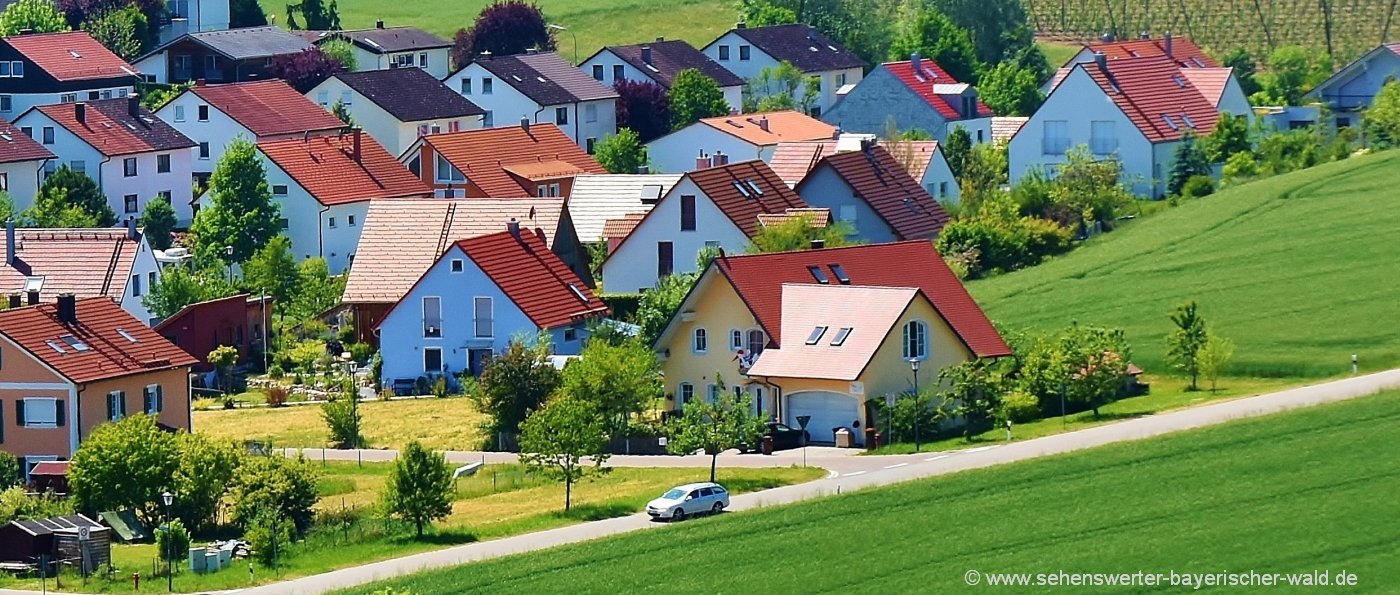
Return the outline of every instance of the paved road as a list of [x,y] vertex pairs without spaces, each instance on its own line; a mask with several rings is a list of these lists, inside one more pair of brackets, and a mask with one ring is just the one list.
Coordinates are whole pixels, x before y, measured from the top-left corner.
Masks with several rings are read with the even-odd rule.
[[[800,501],[868,488],[1084,449],[1116,442],[1130,441],[1240,419],[1369,395],[1384,389],[1400,387],[1400,369],[1149,416],[1031,440],[984,446],[959,451],[880,457],[851,457],[822,454],[821,461],[842,466],[826,479],[733,497],[731,510],[740,511]],[[665,527],[664,523],[652,523],[644,514],[639,514],[460,546],[378,562],[240,591],[249,594],[317,594],[429,569],[446,567],[634,531]],[[666,457],[688,465],[694,457]],[[743,455],[725,456],[726,463],[745,459]],[[0,590],[0,595],[23,592]],[[773,460],[792,457],[791,452]],[[630,462],[630,457],[617,462]]]

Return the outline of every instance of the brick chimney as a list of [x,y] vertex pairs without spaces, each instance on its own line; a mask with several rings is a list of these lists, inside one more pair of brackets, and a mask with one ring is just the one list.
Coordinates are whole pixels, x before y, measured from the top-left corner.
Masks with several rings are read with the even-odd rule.
[[352,145],[352,159],[357,163],[362,163],[362,128],[357,127],[353,130]]
[[133,118],[139,118],[140,114],[140,108],[139,97],[133,94],[127,97],[127,107],[128,115]]
[[19,292],[8,294],[8,307],[11,309],[19,308],[23,306],[23,298]]
[[508,223],[508,230],[517,241],[522,241],[520,224],[513,216]]
[[711,157],[705,154],[703,149],[698,157],[697,156],[695,170],[702,170],[710,168],[712,164]]
[[641,54],[641,60],[646,64],[652,64],[652,47],[645,45],[640,48]]
[[6,265],[13,265],[17,258],[16,247],[17,241],[14,220],[6,220]]
[[716,151],[711,158],[711,165],[714,167],[719,167],[727,165],[729,162],[729,157],[721,151]]
[[79,125],[86,125],[86,105],[83,103],[74,103],[74,116]]
[[1172,34],[1169,30],[1164,33],[1164,51],[1167,57],[1174,58],[1173,49],[1173,39]]

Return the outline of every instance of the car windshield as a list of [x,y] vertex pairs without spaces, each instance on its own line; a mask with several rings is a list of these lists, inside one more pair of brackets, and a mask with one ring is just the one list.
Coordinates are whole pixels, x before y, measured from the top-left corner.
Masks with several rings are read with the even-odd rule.
[[683,498],[686,492],[682,490],[678,489],[672,489],[662,495],[662,499],[677,500]]
[[793,430],[788,426],[778,423],[772,425],[772,430],[779,432],[785,432]]

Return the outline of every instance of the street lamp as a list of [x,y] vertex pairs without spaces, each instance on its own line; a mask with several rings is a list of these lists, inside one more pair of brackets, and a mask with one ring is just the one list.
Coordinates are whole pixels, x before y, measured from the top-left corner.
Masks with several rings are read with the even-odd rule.
[[357,455],[357,464],[362,467],[362,461],[358,443],[358,426],[359,422],[357,411],[358,397],[354,381],[354,368],[353,355],[349,352],[342,352],[340,358],[344,365],[347,377],[346,382],[349,388],[347,397],[351,400],[352,412],[352,441],[351,448],[354,449]]
[[234,248],[230,245],[225,247],[225,254],[229,269],[229,281],[232,286],[234,282],[233,263],[232,259],[234,252]]
[[168,591],[173,592],[173,571],[174,541],[172,531],[172,522],[170,510],[174,499],[173,494],[166,490],[162,495],[162,499],[165,507],[166,517],[166,523],[167,551],[166,550],[167,565]]
[[573,60],[576,65],[579,59],[577,37],[576,33],[571,31],[565,27],[557,24],[548,24],[547,26],[549,29],[566,32],[570,33],[573,39],[574,51],[573,50]]
[[920,402],[920,395],[918,385],[918,373],[920,365],[920,359],[911,357],[908,362],[913,373],[914,381],[913,380],[915,406],[913,414],[916,452],[920,452],[921,447],[919,419],[922,412],[919,410]]

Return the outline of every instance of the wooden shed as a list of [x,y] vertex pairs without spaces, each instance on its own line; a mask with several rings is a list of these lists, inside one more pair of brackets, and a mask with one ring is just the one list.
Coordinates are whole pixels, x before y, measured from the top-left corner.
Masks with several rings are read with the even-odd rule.
[[45,461],[36,464],[30,471],[30,484],[32,491],[43,493],[48,492],[61,495],[67,495],[70,491],[67,479],[70,461]]
[[44,554],[56,562],[80,568],[86,572],[93,572],[101,565],[110,563],[110,529],[83,515],[72,515],[31,520],[17,520],[0,527],[0,562],[24,563],[35,564]]

